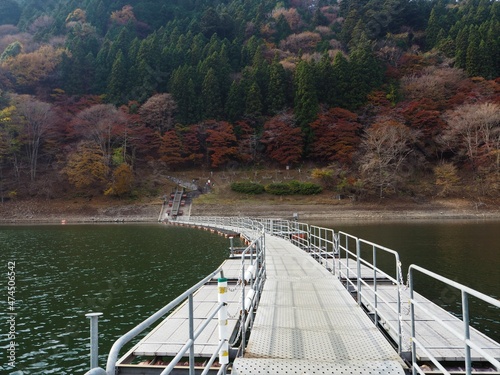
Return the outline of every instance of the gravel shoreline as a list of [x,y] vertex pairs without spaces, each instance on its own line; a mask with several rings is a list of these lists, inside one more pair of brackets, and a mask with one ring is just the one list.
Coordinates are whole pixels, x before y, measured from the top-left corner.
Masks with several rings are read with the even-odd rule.
[[268,207],[238,205],[238,207],[225,206],[221,208],[210,205],[204,205],[194,206],[190,215],[238,216],[263,217],[293,219],[296,214],[299,220],[315,221],[334,220],[359,221],[379,220],[388,221],[395,220],[399,221],[408,220],[443,220],[450,219],[457,220],[466,219],[470,220],[487,219],[500,219],[500,210],[496,209],[492,210],[478,210],[463,208],[448,208],[444,207],[419,209],[415,207],[413,208],[395,208],[364,207],[361,204],[359,208],[344,207],[340,207],[336,205],[297,205],[286,204],[282,205],[275,205]]
[[[218,204],[195,203],[189,210],[191,216],[239,216],[293,219],[294,215],[298,216],[299,221],[329,221],[333,220],[352,221],[392,221],[419,220],[500,220],[500,209],[494,207],[480,208],[474,207],[472,203],[458,204],[454,202],[445,204],[441,202],[399,206],[389,206],[357,203],[340,205],[336,204],[311,204],[275,203],[263,202],[259,204],[240,202],[236,204]],[[104,204],[85,201],[36,201],[8,202],[0,205],[0,223],[7,224],[83,223],[142,222],[158,222],[162,204],[162,200],[154,200],[144,203],[110,203]]]

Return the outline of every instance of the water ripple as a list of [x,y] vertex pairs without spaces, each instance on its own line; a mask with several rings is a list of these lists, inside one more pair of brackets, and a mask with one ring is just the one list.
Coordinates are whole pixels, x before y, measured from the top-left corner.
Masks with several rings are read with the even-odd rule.
[[[227,240],[206,232],[156,225],[77,225],[73,226],[16,226],[0,227],[0,262],[16,261],[16,271],[18,292],[16,306],[18,314],[16,325],[18,350],[16,356],[18,367],[25,374],[82,374],[88,370],[89,354],[89,320],[84,316],[86,312],[99,311],[105,313],[99,321],[101,364],[105,363],[106,354],[115,340],[122,334],[163,306],[220,264],[226,255]],[[8,348],[4,339],[0,335],[0,348]],[[202,267],[191,268],[196,262],[205,266],[205,272]]]

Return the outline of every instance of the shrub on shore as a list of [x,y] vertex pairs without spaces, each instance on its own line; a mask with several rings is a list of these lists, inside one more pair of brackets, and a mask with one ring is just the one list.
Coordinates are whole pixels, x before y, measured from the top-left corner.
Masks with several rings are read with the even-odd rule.
[[257,183],[249,182],[235,182],[231,184],[231,190],[232,190],[239,193],[250,194],[260,194],[264,193],[265,189],[263,185]]
[[313,195],[321,193],[322,187],[316,184],[308,182],[304,183],[297,181],[291,181],[286,183],[273,183],[266,185],[265,189],[267,193],[275,195]]

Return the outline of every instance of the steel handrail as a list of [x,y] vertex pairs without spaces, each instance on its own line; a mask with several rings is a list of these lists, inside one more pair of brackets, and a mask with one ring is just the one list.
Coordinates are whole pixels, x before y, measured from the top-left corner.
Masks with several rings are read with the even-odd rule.
[[114,375],[119,352],[127,343],[153,324],[171,310],[182,302],[196,291],[203,285],[213,278],[218,273],[220,273],[221,267],[219,267],[202,280],[176,298],[168,304],[145,320],[137,325],[132,329],[115,341],[109,353],[106,369],[107,375]]
[[[379,316],[384,317],[381,313],[378,305],[380,296],[377,290],[377,276],[381,275],[387,278],[397,286],[397,312],[388,304],[389,308],[397,314],[398,325],[397,330],[397,345],[398,353],[401,354],[403,350],[403,328],[401,301],[402,286],[404,283],[401,273],[401,264],[399,254],[395,251],[368,241],[361,239],[341,231],[339,232],[338,251],[339,257],[338,261],[339,273],[338,277],[340,278],[345,275],[346,284],[352,286],[357,294],[357,301],[360,306],[362,302],[362,298],[368,296],[363,290],[363,286],[372,291],[374,300],[373,303],[369,301],[369,305],[373,307],[374,311],[374,321],[377,325]],[[377,258],[378,250],[394,256],[396,278],[395,278],[377,267]],[[373,270],[373,286],[363,282],[361,272],[361,264]],[[364,244],[372,247],[372,263],[362,258],[361,251],[361,246]],[[349,249],[349,241],[354,242],[356,247],[356,252]],[[356,272],[349,265],[349,260],[354,261],[356,266]],[[352,272],[355,276],[356,285],[350,280],[349,276]],[[343,261],[341,251],[345,251],[345,261]],[[342,245],[342,235],[345,239],[345,245]],[[346,271],[342,271],[341,265],[346,267]],[[385,318],[384,321],[390,321]]]
[[[465,354],[465,368],[466,374],[472,374],[472,369],[471,348],[475,350],[483,356],[491,364],[496,367],[497,371],[500,371],[500,361],[496,359],[470,340],[470,328],[468,299],[469,295],[473,296],[500,309],[500,301],[464,285],[437,274],[422,267],[413,264],[409,266],[408,278],[409,276],[410,302],[411,328],[412,354],[412,371],[413,375],[419,372],[416,355],[417,346],[424,351],[435,365],[443,371],[443,367],[435,357],[425,349],[425,346],[416,338],[415,317],[415,306],[428,315],[463,342],[463,347]],[[419,303],[414,297],[414,283],[414,272],[419,272],[452,287],[461,291],[462,301],[461,299],[462,311],[463,332],[459,333],[452,327],[447,324],[433,314],[427,309],[419,305]],[[447,370],[443,373],[449,373]]]
[[[192,217],[184,222],[200,224],[204,225],[207,223],[214,224],[219,227],[223,227],[242,230],[241,229],[251,230],[251,233],[240,233],[246,235],[247,239],[251,238],[251,241],[241,254],[241,267],[240,271],[242,284],[245,283],[245,277],[247,254],[251,255],[249,259],[251,265],[255,267],[254,262],[261,264],[262,272],[260,269],[256,276],[251,275],[250,285],[254,287],[256,283],[259,286],[256,291],[260,296],[260,290],[263,285],[263,279],[256,279],[265,275],[265,268],[264,255],[265,247],[264,243],[265,235],[265,223],[258,219],[226,217]],[[253,309],[257,300],[256,295],[252,300],[248,312],[245,308],[246,295],[244,284],[241,292],[241,311],[239,332],[238,336],[241,337],[240,351],[240,355],[244,355],[246,342],[246,331],[253,323]]]

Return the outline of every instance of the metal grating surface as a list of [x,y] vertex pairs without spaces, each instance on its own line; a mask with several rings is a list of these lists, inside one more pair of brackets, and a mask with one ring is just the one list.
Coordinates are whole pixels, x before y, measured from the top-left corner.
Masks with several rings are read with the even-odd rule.
[[[189,315],[187,303],[184,303],[165,319],[133,348],[133,355],[156,356],[173,356],[178,353],[189,337]],[[193,300],[194,326],[195,330],[200,326],[217,306],[217,285],[205,285],[194,294]],[[201,357],[210,357],[219,344],[217,315],[202,333],[196,341],[195,348],[195,355]],[[229,320],[228,318],[229,331],[232,332],[236,326],[241,304],[240,300],[241,296],[241,289],[230,285],[227,294]]]
[[[417,339],[425,345],[427,349],[436,359],[444,361],[465,361],[464,343],[446,328],[433,320],[426,314],[415,308],[416,320]],[[463,322],[416,292],[414,298],[419,301],[420,306],[424,307],[460,334],[463,330]],[[473,327],[470,327],[471,339],[489,354],[496,358],[500,358],[500,344],[484,335]],[[377,291],[381,297],[389,303],[393,309],[397,310],[396,287],[391,285],[378,285]],[[409,303],[406,303],[402,312],[403,322],[403,346],[410,347],[411,321]],[[389,308],[389,306],[379,303],[379,314],[381,321],[390,323],[394,327],[399,326],[397,313]],[[374,292],[365,287],[362,302],[367,305],[368,310],[373,311],[373,307],[368,305],[366,301],[374,302]],[[483,355],[472,349],[471,353],[473,361],[486,361]],[[422,361],[429,360],[429,356],[417,347],[417,358]],[[396,341],[397,334],[396,329],[389,329],[388,334]],[[409,301],[409,290],[403,289],[403,301]],[[383,326],[388,328],[388,323]]]
[[266,240],[266,255],[267,277],[244,358],[237,358],[234,363],[232,373],[237,374],[404,374],[403,363],[395,351],[338,280],[307,254],[285,240],[268,236]]
[[391,361],[373,361],[365,363],[355,362],[334,363],[332,362],[317,362],[301,360],[253,359],[239,358],[234,362],[231,374],[236,375],[255,375],[282,374],[294,375],[321,374],[329,375],[333,374],[344,375],[352,374],[353,375],[402,375],[405,373],[399,365]]

